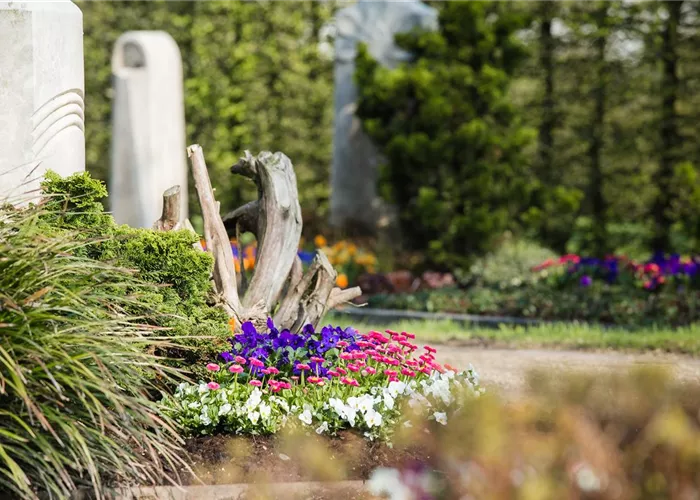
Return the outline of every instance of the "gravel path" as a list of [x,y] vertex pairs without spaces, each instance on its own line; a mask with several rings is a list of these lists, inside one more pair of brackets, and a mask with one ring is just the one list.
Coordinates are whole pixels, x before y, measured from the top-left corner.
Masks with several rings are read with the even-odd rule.
[[531,349],[494,349],[450,346],[443,345],[438,347],[438,357],[440,361],[448,363],[458,368],[465,368],[471,363],[479,374],[483,385],[501,391],[507,395],[516,395],[527,389],[525,375],[533,369],[545,369],[549,372],[582,371],[597,373],[647,365],[665,366],[681,381],[700,382],[700,359],[677,355],[652,353],[592,352]]

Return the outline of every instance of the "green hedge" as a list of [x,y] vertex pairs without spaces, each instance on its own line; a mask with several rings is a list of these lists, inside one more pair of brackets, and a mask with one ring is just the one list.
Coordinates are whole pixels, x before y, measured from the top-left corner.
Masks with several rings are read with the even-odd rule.
[[[203,147],[214,186],[223,212],[255,197],[255,189],[252,183],[229,173],[229,168],[246,149],[284,151],[295,165],[301,203],[310,232],[312,223],[324,217],[328,204],[329,188],[328,177],[331,155],[333,71],[332,58],[318,48],[324,40],[323,24],[332,16],[336,2],[167,2],[163,1],[107,2],[79,1],[78,6],[83,10],[85,59],[87,168],[98,179],[108,182],[112,90],[110,60],[114,44],[119,36],[128,30],[165,30],[176,40],[183,56],[187,144],[198,143]],[[192,211],[199,210],[193,198]]]

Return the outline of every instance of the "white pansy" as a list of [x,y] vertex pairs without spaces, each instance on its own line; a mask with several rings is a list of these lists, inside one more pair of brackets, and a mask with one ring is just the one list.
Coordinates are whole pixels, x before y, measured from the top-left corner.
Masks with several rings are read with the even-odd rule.
[[195,401],[188,404],[188,408],[192,409],[196,409],[201,407],[201,403]]
[[433,415],[434,419],[439,423],[443,425],[447,425],[447,416],[445,412],[435,412]]
[[340,399],[336,398],[330,398],[328,401],[329,406],[335,411],[338,416],[344,419],[346,418],[345,413],[345,405]]
[[263,419],[267,419],[270,417],[271,413],[271,407],[265,403],[261,403],[259,406],[259,410],[260,414]]
[[208,414],[203,412],[200,416],[200,420],[203,425],[207,426],[211,424],[211,420],[208,415]]
[[383,392],[383,398],[384,406],[389,410],[393,410],[394,406],[394,399],[388,391]]
[[262,392],[256,387],[251,393],[248,399],[245,404],[246,409],[250,412],[256,408],[260,402],[262,396]]
[[344,410],[344,417],[350,424],[353,428],[355,426],[355,422],[357,411],[349,405],[345,405]]
[[379,427],[382,423],[382,418],[381,414],[373,409],[371,409],[365,413],[364,417],[365,421],[369,427]]
[[232,411],[232,405],[228,403],[224,403],[219,409],[218,415],[220,416],[228,414]]
[[323,422],[315,431],[317,434],[321,434],[328,431],[329,427],[327,422]]
[[369,492],[374,496],[378,497],[382,497],[386,496],[392,500],[407,500],[413,498],[413,494],[409,487],[401,480],[401,474],[397,469],[380,467],[374,470],[366,484]]
[[392,397],[396,398],[399,395],[403,394],[406,388],[406,384],[400,381],[393,381],[389,383],[387,388]]
[[207,393],[209,390],[208,385],[204,383],[200,383],[198,387],[198,391],[200,394]]
[[311,425],[312,421],[312,415],[310,410],[306,409],[298,416],[298,417],[300,421],[307,425]]
[[253,411],[248,414],[248,418],[254,426],[258,421],[260,417],[260,413],[257,411]]

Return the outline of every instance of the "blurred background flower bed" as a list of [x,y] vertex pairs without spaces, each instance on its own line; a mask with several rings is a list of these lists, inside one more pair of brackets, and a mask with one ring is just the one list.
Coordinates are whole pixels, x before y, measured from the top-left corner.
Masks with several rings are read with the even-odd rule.
[[619,255],[613,255],[602,258],[592,258],[571,254],[558,257],[547,250],[522,242],[503,245],[500,250],[481,258],[466,272],[455,272],[455,281],[440,287],[409,290],[396,287],[386,287],[368,298],[369,307],[437,312],[462,313],[550,320],[571,320],[633,326],[640,325],[688,325],[700,320],[700,257],[656,254],[642,262]]

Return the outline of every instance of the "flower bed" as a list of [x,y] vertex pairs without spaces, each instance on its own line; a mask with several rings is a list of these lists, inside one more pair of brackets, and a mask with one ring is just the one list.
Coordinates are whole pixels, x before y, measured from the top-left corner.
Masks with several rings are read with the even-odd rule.
[[341,430],[352,429],[371,439],[388,438],[398,424],[411,425],[403,410],[406,405],[412,409],[413,417],[431,419],[443,424],[458,407],[453,404],[461,393],[477,395],[481,393],[476,372],[472,369],[460,372],[449,366],[442,366],[435,359],[436,350],[429,346],[419,348],[411,334],[388,331],[384,334],[374,331],[363,335],[353,329],[325,327],[317,334],[309,324],[300,334],[277,330],[270,319],[267,332],[257,332],[251,323],[242,324],[243,333],[230,338],[231,350],[221,353],[222,363],[208,363],[209,380],[194,384],[181,383],[173,396],[163,399],[163,410],[192,434],[210,434],[225,433],[259,435],[273,434],[287,427],[307,427],[319,434],[335,435]]
[[631,326],[652,325],[685,325],[700,321],[700,257],[682,259],[678,256],[657,256],[642,264],[620,256],[597,259],[568,255],[555,260],[550,259],[535,267],[531,273],[515,283],[486,285],[479,284],[465,288],[452,288],[403,294],[382,294],[369,297],[368,302],[370,307],[519,317],[546,320],[571,320]]

